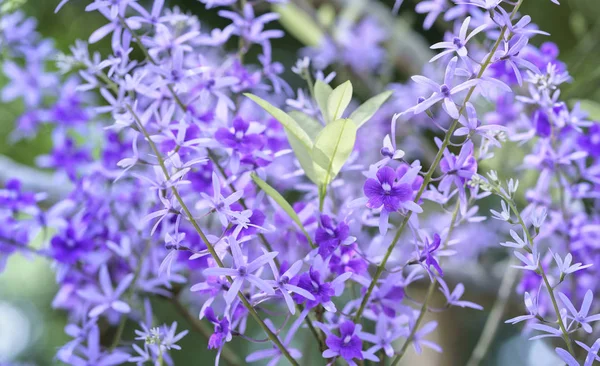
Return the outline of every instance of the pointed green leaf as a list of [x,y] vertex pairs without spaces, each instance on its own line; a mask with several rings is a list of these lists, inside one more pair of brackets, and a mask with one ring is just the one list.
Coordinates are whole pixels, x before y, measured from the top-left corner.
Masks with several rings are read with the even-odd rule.
[[302,9],[290,2],[283,5],[274,5],[272,9],[280,15],[279,21],[288,32],[305,45],[310,46],[318,46],[323,38],[324,34],[323,30],[315,22],[311,16]]
[[[299,162],[307,177],[313,182],[318,185],[322,182],[325,175],[325,170],[313,163],[312,148],[308,148],[299,141],[291,132],[286,129],[286,134],[289,142]],[[313,143],[323,127],[323,126],[320,122],[305,114],[299,111],[290,111],[289,115],[292,117],[307,134]]]
[[326,124],[332,121],[329,120],[328,107],[328,100],[333,90],[329,85],[320,80],[316,80],[314,87],[314,92],[316,101],[324,119]]
[[266,101],[257,96],[249,93],[245,93],[244,95],[251,99],[281,123],[285,127],[287,131],[295,137],[302,144],[309,150],[312,148],[312,141],[308,134],[302,128],[293,118],[281,110],[275,107]]
[[325,29],[329,29],[334,23],[336,15],[336,10],[334,5],[330,3],[325,3],[319,7],[316,14],[319,22]]
[[341,117],[351,100],[353,91],[351,81],[347,81],[334,89],[328,99],[327,104],[327,110],[328,112],[327,117],[329,122],[334,121],[341,118]]
[[385,91],[369,99],[355,110],[349,117],[357,126],[359,128],[368,121],[387,100],[393,93],[392,91]]
[[357,128],[356,124],[351,119],[338,119],[326,126],[317,137],[313,149],[312,154],[315,165],[325,170],[325,175],[322,184],[327,185],[332,181],[339,172],[352,152],[356,138]]
[[308,135],[313,143],[318,133],[324,128],[323,124],[318,121],[310,116],[302,112],[298,111],[291,111],[288,113],[299,125]]
[[324,179],[325,175],[325,170],[313,162],[312,152],[312,148],[308,148],[303,144],[287,129],[285,129],[286,134],[289,142],[294,152],[295,156],[298,160],[307,177],[314,183],[318,185],[322,183]]
[[278,204],[297,225],[306,237],[311,246],[311,247],[315,248],[310,236],[304,227],[300,219],[297,214],[292,207],[282,195],[276,190],[266,182],[259,177],[253,172],[251,175],[252,180],[269,196]]

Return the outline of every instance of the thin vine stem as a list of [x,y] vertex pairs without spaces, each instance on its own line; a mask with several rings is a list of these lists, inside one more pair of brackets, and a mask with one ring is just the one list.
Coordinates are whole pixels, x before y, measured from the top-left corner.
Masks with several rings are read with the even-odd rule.
[[[238,291],[238,297],[251,315],[260,326],[272,342],[287,359],[293,365],[299,365],[279,339],[277,335],[273,333],[267,325],[258,314],[241,291]],[[183,200],[179,192],[175,186],[171,186],[172,193],[183,210],[185,215],[196,231],[207,248],[209,252],[219,267],[223,268],[224,265],[214,248],[212,244],[208,239],[194,218],[191,212]],[[160,151],[152,140],[150,136],[139,118],[130,105],[126,105],[128,110],[134,118],[138,127],[148,142],[158,161],[160,167],[164,175],[166,180],[170,180],[170,175]],[[233,282],[231,277],[227,275],[227,279],[230,283]]]
[[[385,267],[409,220],[412,215],[412,211],[409,211],[404,218],[385,254],[382,261],[378,267],[366,293],[354,318],[355,322],[359,321],[365,308],[369,301],[373,291],[382,274]],[[452,122],[452,123],[446,134],[438,152],[426,175],[420,188],[414,200],[417,204],[432,178],[434,173],[442,159],[444,151],[448,146],[452,136],[458,125],[458,118]],[[494,44],[491,51],[482,65],[476,77],[478,79],[482,77],[484,73],[491,64],[493,57],[500,45],[509,27],[503,26],[498,38]],[[469,89],[467,94],[459,111],[459,115],[463,113],[466,107],[466,103],[470,100],[477,86],[477,84]],[[511,20],[517,12],[524,0],[519,0],[515,6],[511,14]]]

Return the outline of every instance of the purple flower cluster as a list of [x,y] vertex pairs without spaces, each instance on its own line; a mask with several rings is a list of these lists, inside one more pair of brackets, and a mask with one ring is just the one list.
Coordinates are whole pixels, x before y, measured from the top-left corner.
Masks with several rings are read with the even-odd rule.
[[[389,31],[367,15],[353,22],[343,18],[319,30],[320,40],[306,48],[292,70],[308,84],[295,93],[282,77],[286,68],[273,58],[272,40],[283,36],[283,31],[272,28],[279,15],[252,1],[202,0],[207,8],[217,7],[226,27],[210,30],[194,16],[157,0],[147,9],[137,0],[92,0],[84,9],[102,14],[105,24],[62,55],[35,31],[35,22],[17,11],[0,17],[0,52],[7,57],[2,69],[9,81],[1,90],[2,101],[22,100],[27,110],[18,120],[13,138],[31,138],[42,124],[52,125],[53,150],[37,159],[38,167],[51,168],[70,191],[56,202],[45,202],[45,195],[27,192],[17,180],[7,181],[0,194],[0,268],[13,253],[45,256],[54,263],[58,290],[52,305],[68,314],[69,325],[64,330],[72,339],[57,351],[57,360],[72,365],[173,364],[172,354],[188,331],[177,332],[178,323],[165,324],[152,312],[151,301],[164,301],[214,332],[206,340],[207,347],[216,350],[216,363],[240,364],[228,344],[235,336],[258,344],[248,323],[259,325],[269,346],[246,355],[245,362],[267,360],[273,365],[284,359],[298,366],[305,347],[294,348],[298,333],[312,337],[325,365],[340,359],[351,365],[390,358],[397,365],[411,345],[419,354],[424,346],[440,353],[442,347],[426,339],[438,322],[422,323],[436,290],[447,300],[444,305],[481,310],[464,284],[453,281],[444,261],[477,261],[462,252],[457,233],[498,224],[514,240],[501,243],[514,251],[513,265],[524,270],[518,290],[523,293],[528,314],[508,321],[542,333],[533,337],[559,337],[565,342],[555,352],[567,365],[578,365],[574,343],[585,350],[587,365],[598,359],[600,344],[594,332],[600,305],[593,301],[600,219],[600,128],[576,105],[571,109],[560,98],[560,85],[571,80],[552,43],[535,48],[529,40],[544,33],[518,12],[524,0],[420,1],[415,10],[425,15],[425,29],[437,22],[449,23],[445,39],[430,48],[441,51],[406,85],[379,86],[365,103],[356,105],[351,81],[335,85],[330,68],[370,77],[384,69]],[[525,188],[525,202],[518,197],[519,180],[502,181],[494,171],[482,172],[508,143],[520,143],[529,150],[518,169],[537,173],[535,185]],[[397,138],[397,130],[414,128],[438,136],[428,143],[430,155],[414,153],[406,139]],[[493,221],[478,215],[478,201],[492,195],[501,199],[501,211],[492,210]],[[418,282],[429,286],[424,300],[407,299],[405,289]],[[89,53],[88,45],[110,36],[111,54]],[[58,60],[59,74],[47,71],[52,59]],[[134,335],[125,331],[127,323],[139,325]],[[143,60],[133,59],[134,48],[142,52]],[[224,43],[239,44],[230,52]],[[57,7],[76,6],[64,0]]]

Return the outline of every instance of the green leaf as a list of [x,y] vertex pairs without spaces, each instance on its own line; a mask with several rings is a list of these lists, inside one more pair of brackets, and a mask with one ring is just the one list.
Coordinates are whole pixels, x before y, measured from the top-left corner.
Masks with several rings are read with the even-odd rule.
[[319,134],[316,139],[313,149],[312,154],[315,165],[325,170],[325,175],[321,185],[328,185],[335,177],[339,172],[352,152],[356,138],[357,128],[356,124],[351,119],[338,119],[326,126]]
[[244,95],[251,99],[281,123],[289,133],[293,135],[296,139],[308,149],[312,149],[312,140],[302,127],[290,116],[281,110],[275,107],[266,101],[257,96],[249,93],[245,93]]
[[317,11],[317,17],[320,23],[326,29],[330,28],[334,23],[336,15],[336,10],[333,4],[329,3],[325,3],[321,5]]
[[318,133],[323,129],[323,125],[320,122],[308,115],[302,112],[298,111],[290,111],[288,114],[293,118],[308,135],[313,143]]
[[[325,170],[315,164],[314,164],[312,156],[312,144],[310,149],[306,148],[303,144],[289,132],[286,129],[286,134],[289,142],[302,168],[309,179],[314,183],[318,185],[322,182],[325,176]],[[323,130],[323,125],[318,121],[307,115],[299,111],[292,111],[288,114],[293,117],[310,138],[314,142],[319,133]]]
[[289,142],[294,152],[295,156],[298,160],[307,177],[314,183],[317,185],[321,184],[324,180],[325,174],[325,170],[314,163],[312,153],[312,148],[308,148],[301,142],[287,129],[285,129],[286,134]]
[[323,38],[324,34],[321,28],[314,21],[312,17],[299,7],[291,3],[288,3],[284,5],[274,5],[272,9],[280,15],[279,21],[288,32],[305,45],[310,46],[318,46]]
[[351,81],[347,81],[334,89],[328,99],[327,104],[327,112],[328,110],[327,119],[329,121],[334,121],[340,119],[343,113],[347,107],[351,100],[353,91]]
[[315,98],[326,124],[332,121],[329,120],[328,107],[328,100],[332,94],[333,90],[329,85],[325,83],[320,80],[316,80],[314,87]]
[[266,182],[259,177],[253,172],[251,175],[252,180],[269,196],[278,204],[297,225],[306,237],[311,246],[311,247],[315,248],[315,246],[297,214],[292,207],[282,195],[276,190]]
[[393,93],[392,91],[385,91],[369,99],[355,110],[349,117],[357,126],[358,129],[367,122],[387,100]]

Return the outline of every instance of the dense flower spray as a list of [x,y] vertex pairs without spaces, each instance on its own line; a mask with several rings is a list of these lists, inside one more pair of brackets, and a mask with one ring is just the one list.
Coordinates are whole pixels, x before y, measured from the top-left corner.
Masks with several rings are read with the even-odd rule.
[[[533,338],[554,337],[563,340],[555,354],[569,365],[592,364],[600,347],[594,328],[600,307],[594,300],[598,218],[597,204],[600,190],[599,127],[576,105],[571,108],[560,99],[560,86],[571,79],[552,42],[534,48],[529,39],[546,36],[520,10],[523,0],[419,1],[415,10],[425,15],[424,29],[439,21],[449,23],[445,39],[433,45],[432,61],[406,84],[371,85],[361,76],[384,71],[389,33],[370,17],[321,24],[320,37],[304,49],[292,71],[307,84],[295,92],[282,77],[286,67],[273,58],[272,40],[284,36],[274,25],[290,5],[272,0],[274,13],[257,1],[200,1],[226,21],[224,29],[209,29],[194,16],[155,0],[146,8],[137,0],[87,1],[85,11],[101,13],[106,23],[62,54],[35,32],[35,23],[18,10],[0,15],[0,46],[7,83],[1,91],[2,101],[21,99],[28,110],[18,120],[12,139],[32,138],[43,124],[52,125],[53,149],[36,161],[40,167],[53,168],[71,192],[49,204],[44,194],[27,192],[18,180],[8,181],[0,192],[0,267],[15,253],[44,256],[53,261],[59,288],[52,305],[68,313],[69,323],[65,331],[72,339],[56,352],[59,361],[73,365],[173,364],[172,354],[188,331],[177,331],[182,325],[157,323],[149,300],[167,301],[190,320],[189,329],[212,329],[205,345],[216,350],[215,363],[241,364],[228,347],[233,337],[270,345],[245,356],[245,362],[286,360],[295,366],[311,356],[293,342],[297,334],[307,334],[323,365],[342,360],[349,364],[381,361],[397,365],[409,348],[443,350],[427,338],[437,327],[437,321],[423,322],[434,293],[439,291],[449,306],[482,310],[463,283],[452,283],[444,269],[445,260],[462,260],[456,232],[486,225],[477,202],[490,196],[500,199],[501,209],[490,213],[510,239],[500,244],[510,249],[514,266],[522,270],[518,291],[523,293],[527,314],[507,321],[537,332]],[[538,172],[538,182],[525,192],[525,201],[517,200],[518,180],[480,171],[503,145],[518,142],[528,149],[521,168]],[[398,129],[422,129],[436,135],[430,157],[405,150]],[[424,300],[407,299],[405,289],[421,282],[428,286]],[[89,53],[87,46],[109,37],[112,54]],[[469,364],[480,363],[488,346],[479,343]],[[258,324],[265,340],[252,338],[249,324]],[[138,324],[135,334],[125,334],[126,324]],[[233,39],[238,46],[233,52],[223,46]],[[38,235],[43,243],[40,248],[29,245]],[[50,62],[56,61],[60,73],[51,72]],[[337,72],[358,80],[340,81]],[[369,94],[361,105],[356,94]],[[75,4],[62,0],[57,9]],[[265,307],[275,305],[281,316]],[[393,10],[402,12],[399,0]]]

